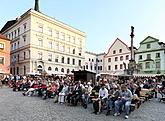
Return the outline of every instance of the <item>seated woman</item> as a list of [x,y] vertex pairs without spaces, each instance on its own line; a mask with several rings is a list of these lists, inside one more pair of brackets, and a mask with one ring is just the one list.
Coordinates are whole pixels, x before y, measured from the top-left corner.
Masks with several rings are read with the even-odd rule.
[[63,87],[61,91],[59,92],[58,103],[63,104],[65,101],[65,97],[67,93],[68,89],[68,88],[67,84],[64,84],[63,82]]

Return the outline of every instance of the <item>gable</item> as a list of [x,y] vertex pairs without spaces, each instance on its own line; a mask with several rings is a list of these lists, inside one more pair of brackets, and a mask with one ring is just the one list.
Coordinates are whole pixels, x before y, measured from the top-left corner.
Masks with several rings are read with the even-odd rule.
[[154,42],[158,42],[159,40],[153,37],[149,36],[147,37],[141,42],[139,43],[142,44],[150,43]]
[[[114,42],[110,47],[106,55],[107,56],[115,55],[113,53],[114,49],[116,51],[116,55],[117,54],[126,53],[130,52],[130,49],[129,48],[124,42],[117,38]],[[122,49],[122,52],[120,53],[119,52],[120,49]]]

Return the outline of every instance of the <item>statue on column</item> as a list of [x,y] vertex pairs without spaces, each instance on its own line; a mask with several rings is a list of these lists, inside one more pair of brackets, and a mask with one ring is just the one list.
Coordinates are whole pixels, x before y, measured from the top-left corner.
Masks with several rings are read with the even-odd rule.
[[39,0],[35,0],[35,5],[34,10],[39,12]]

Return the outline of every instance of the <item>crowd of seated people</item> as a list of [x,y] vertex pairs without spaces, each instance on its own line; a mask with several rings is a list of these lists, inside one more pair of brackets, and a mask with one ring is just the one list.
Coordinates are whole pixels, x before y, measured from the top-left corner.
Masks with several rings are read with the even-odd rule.
[[105,79],[105,78],[97,80],[94,84],[93,81],[85,82],[87,81],[73,81],[72,79],[65,77],[67,78],[60,78],[58,77],[54,78],[27,78],[15,81],[12,84],[13,90],[23,91],[23,95],[26,96],[31,96],[35,95],[40,96],[44,99],[51,98],[55,98],[53,99],[55,103],[64,104],[64,103],[70,106],[76,106],[80,103],[86,110],[90,101],[93,105],[94,114],[99,114],[103,112],[103,110],[105,110],[107,116],[111,114],[112,111],[114,116],[119,116],[123,111],[125,114],[125,118],[127,119],[130,113],[131,109],[131,104],[137,104],[139,108],[141,104],[140,95],[141,90],[145,88],[146,90],[150,89],[154,89],[157,93],[157,82],[155,79],[151,78],[136,78],[125,80],[124,81],[116,77],[115,78]]

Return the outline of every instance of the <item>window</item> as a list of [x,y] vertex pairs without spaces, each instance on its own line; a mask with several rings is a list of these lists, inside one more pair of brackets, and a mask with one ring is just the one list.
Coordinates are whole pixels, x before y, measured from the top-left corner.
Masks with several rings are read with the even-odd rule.
[[102,59],[99,61],[102,62]]
[[65,33],[61,32],[61,39],[64,40],[65,40]]
[[14,43],[14,49],[16,49],[16,43]]
[[17,29],[18,35],[19,37],[20,34],[20,28]]
[[13,32],[11,32],[11,39],[13,39]]
[[64,73],[64,68],[62,68],[61,71],[62,72]]
[[93,58],[92,61],[93,62],[94,62]]
[[118,57],[115,57],[115,61],[118,61]]
[[86,65],[86,69],[88,69],[88,65]]
[[75,54],[75,49],[73,49],[73,54]]
[[26,40],[26,36],[23,36],[24,43]]
[[79,40],[79,45],[82,45],[82,41],[80,37],[78,40]]
[[70,64],[70,58],[67,58],[67,64]]
[[52,36],[52,29],[50,28],[48,28],[48,35],[51,36]]
[[109,64],[108,69],[109,70],[111,70],[111,66]]
[[26,52],[24,52],[24,61],[26,58]]
[[122,49],[119,49],[119,53],[122,53]]
[[160,53],[156,53],[156,58],[160,58]]
[[151,45],[149,44],[147,44],[147,49],[151,48]]
[[72,38],[72,42],[75,43],[75,39],[76,40],[74,36]]
[[16,48],[19,48],[19,40],[18,43],[18,47]]
[[72,64],[75,65],[75,59],[72,59]]
[[43,27],[44,26],[40,25],[38,27],[38,32],[44,33],[43,32]]
[[100,66],[100,70],[102,70],[102,66]]
[[64,52],[65,50],[65,46],[63,44],[61,47],[61,51]]
[[52,54],[48,54],[48,61],[52,61]]
[[91,60],[89,57],[89,62]]
[[70,35],[67,35],[67,41],[70,42]]
[[116,50],[115,51],[114,49],[113,54],[116,54]]
[[[78,65],[81,66],[81,61],[80,59]],[[91,68],[91,70],[92,70],[92,69]]]
[[23,25],[24,33],[26,31],[27,25],[26,23],[24,24]]
[[51,71],[53,69],[50,67],[48,67],[48,70]]
[[120,64],[120,69],[123,69],[123,64]]
[[38,60],[42,60],[42,52],[38,52]]
[[59,63],[58,62],[58,60],[59,56],[55,56],[55,62]]
[[5,47],[3,43],[0,43],[0,49],[3,50],[4,50],[4,46]]
[[115,70],[119,69],[118,68],[117,64],[116,66],[115,64]]
[[64,57],[61,58],[61,63],[64,63]]
[[17,56],[17,60],[19,63],[19,53]]
[[17,34],[16,30],[14,30],[14,38],[16,38]]
[[56,38],[59,39],[59,31],[56,31]]
[[58,68],[56,66],[55,71],[58,71]]
[[4,57],[0,57],[0,64],[4,64]]
[[38,45],[41,47],[43,47],[43,40],[42,39],[38,39]]
[[120,56],[120,61],[123,61],[123,56]]
[[93,70],[93,66],[91,64],[90,69]]
[[147,54],[147,59],[151,59],[151,54]]
[[108,58],[108,62],[111,62],[111,58]]
[[129,60],[129,55],[126,55],[126,60]]
[[58,50],[59,50],[59,43],[56,43],[55,49]]
[[48,48],[51,49],[52,49],[52,41],[49,41],[48,44]]
[[160,62],[156,62],[156,68],[159,69],[160,67]]
[[67,75],[70,71],[69,68],[68,70],[67,68]]
[[139,55],[139,60],[142,60],[142,55]]
[[149,69],[150,67],[150,62],[146,62],[146,69]]

